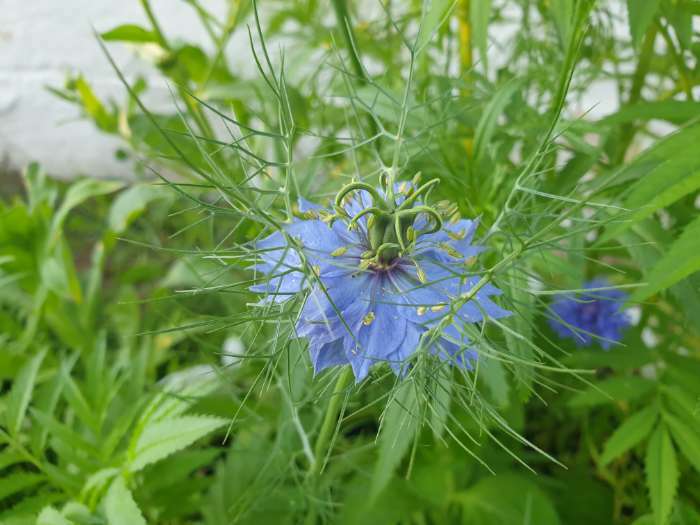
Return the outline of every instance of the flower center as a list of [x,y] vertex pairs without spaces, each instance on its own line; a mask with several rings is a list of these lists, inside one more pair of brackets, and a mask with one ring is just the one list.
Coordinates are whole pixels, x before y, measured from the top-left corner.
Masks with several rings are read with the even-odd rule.
[[[414,179],[413,183],[403,183],[396,188],[390,170],[384,178],[381,191],[363,182],[353,182],[343,187],[336,196],[335,201],[336,218],[342,218],[346,220],[350,229],[354,228],[362,217],[367,216],[367,232],[370,249],[363,255],[361,267],[382,270],[389,269],[400,257],[409,252],[420,235],[437,232],[442,228],[442,216],[437,209],[421,202],[426,200],[430,192],[439,181],[434,179],[418,187],[419,173]],[[352,217],[348,215],[343,205],[345,198],[355,191],[366,191],[372,197],[372,205],[362,210]],[[419,216],[427,216],[426,227],[419,230],[415,227]]]

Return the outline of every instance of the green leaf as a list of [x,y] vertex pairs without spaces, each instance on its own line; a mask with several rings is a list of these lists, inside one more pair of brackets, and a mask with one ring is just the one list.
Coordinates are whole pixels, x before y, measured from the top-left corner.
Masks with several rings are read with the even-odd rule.
[[[639,289],[631,296],[630,301],[639,302],[673,285],[682,279],[700,270],[700,215],[688,225],[680,236],[668,249],[666,253],[658,263],[652,269],[647,279],[648,285]],[[697,179],[700,180],[700,172]]]
[[664,419],[670,430],[676,444],[686,458],[699,473],[700,471],[700,434],[697,430],[697,421],[693,421],[696,425],[695,429],[669,413],[664,413]]
[[108,525],[146,525],[146,522],[131,493],[127,487],[123,478],[118,476],[111,485],[105,497],[104,504],[104,509]]
[[635,376],[629,376],[627,377],[616,377],[600,382],[581,391],[576,393],[569,401],[569,405],[573,407],[585,408],[622,401],[629,401],[640,398],[649,393],[657,384],[653,381],[648,380]]
[[[535,296],[528,291],[527,277],[524,272],[512,271],[509,276],[510,291],[509,296],[516,308],[515,314],[505,321],[512,329],[514,333],[506,331],[505,335],[508,349],[519,359],[526,362],[535,362],[536,358],[533,348],[528,344],[532,339],[532,324],[535,307],[534,302]],[[534,376],[534,367],[516,363],[513,367],[513,371],[517,380],[515,386],[520,399],[524,401],[530,398]]]
[[601,243],[616,237],[621,233],[636,223],[650,216],[655,212],[694,192],[700,188],[700,158],[691,153],[666,161],[634,184],[629,190],[629,194],[622,205],[631,212],[619,215],[623,220],[618,222],[606,230],[605,234],[600,238]]
[[152,42],[157,43],[158,41],[157,35],[153,32],[137,25],[129,24],[125,24],[116,27],[108,31],[104,32],[99,36],[105,41],[113,41],[137,43],[147,43]]
[[568,0],[550,0],[550,6],[551,12],[557,28],[561,45],[565,47],[568,45],[571,37],[571,27],[573,20],[575,3]]
[[646,32],[653,21],[661,3],[661,0],[627,0],[629,22],[633,45],[638,49]]
[[687,122],[700,115],[700,103],[693,101],[669,100],[662,101],[647,101],[624,106],[618,111],[602,119],[599,124],[613,126],[630,122],[637,120],[650,120],[655,119],[664,120],[676,124],[682,124]]
[[118,195],[115,199],[110,208],[108,221],[109,227],[112,231],[118,234],[124,232],[134,219],[144,212],[150,203],[156,200],[171,197],[172,192],[164,191],[164,188],[146,184],[139,184],[130,187]]
[[504,408],[508,405],[509,399],[509,384],[506,378],[505,370],[501,362],[496,359],[482,359],[479,364],[479,373],[484,382],[487,386],[492,395],[492,399],[497,407]]
[[672,509],[676,493],[679,474],[676,456],[667,428],[663,425],[658,425],[648,444],[645,464],[647,487],[648,487],[655,525],[665,525]]
[[131,472],[136,472],[148,465],[157,462],[190,445],[199,439],[227,424],[226,420],[222,418],[206,416],[182,416],[175,418],[156,422],[147,426],[143,432],[130,447],[130,463],[129,468]]
[[52,220],[49,245],[52,246],[57,240],[64,222],[69,212],[74,208],[90,198],[100,195],[111,193],[122,187],[122,183],[113,181],[107,181],[91,178],[85,178],[75,183],[68,189],[62,202]]
[[431,39],[442,23],[446,21],[452,8],[456,5],[457,0],[433,0],[428,3],[423,4],[425,5],[419,33],[415,46],[416,52],[419,52],[424,46],[428,44]]
[[91,117],[99,129],[109,132],[115,132],[117,129],[117,119],[115,115],[111,114],[96,95],[87,81],[82,76],[75,79],[75,88],[79,96],[82,107],[86,114]]
[[36,525],[74,525],[74,523],[63,516],[62,514],[52,507],[47,507],[42,510],[37,519]]
[[0,481],[0,501],[21,491],[34,486],[46,479],[43,475],[31,473],[20,472],[4,476]]
[[624,423],[620,425],[606,442],[601,459],[601,463],[606,464],[620,456],[643,440],[651,431],[658,417],[658,410],[655,404],[638,412],[626,419]]
[[518,524],[541,525],[558,525],[560,520],[553,503],[544,491],[538,487],[534,480],[530,480],[523,476],[505,473],[494,476],[485,477],[465,491],[456,494],[455,499],[462,505],[462,525],[503,525]]
[[6,425],[10,435],[15,436],[18,432],[26,414],[27,408],[31,399],[38,372],[45,355],[45,350],[42,350],[26,363],[18,373],[8,397],[6,409],[4,414]]
[[382,423],[378,438],[378,457],[376,462],[373,476],[371,481],[370,498],[374,501],[389,482],[396,468],[411,444],[418,427],[417,417],[418,401],[415,390],[415,386],[410,380],[400,384],[395,395],[388,404]]
[[481,162],[486,154],[486,150],[496,129],[498,119],[516,91],[522,84],[522,79],[513,79],[500,86],[485,108],[475,130],[474,148],[473,152],[475,164]]
[[480,60],[483,64],[485,70],[488,70],[488,27],[491,11],[491,0],[471,0],[469,4],[470,6],[470,20],[473,37],[474,46],[479,50],[479,56]]

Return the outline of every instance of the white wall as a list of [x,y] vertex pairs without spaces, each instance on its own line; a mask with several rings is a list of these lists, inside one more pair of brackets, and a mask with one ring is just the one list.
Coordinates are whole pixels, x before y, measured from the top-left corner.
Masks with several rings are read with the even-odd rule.
[[[123,23],[146,24],[139,0],[0,0],[0,160],[8,161],[11,167],[18,168],[33,160],[40,161],[47,171],[55,176],[66,177],[79,174],[103,177],[129,177],[130,164],[117,162],[113,155],[120,141],[98,132],[91,123],[80,119],[78,109],[49,93],[44,86],[62,86],[67,72],[83,72],[93,85],[98,94],[123,97],[123,90],[93,35],[93,28],[103,31]],[[191,8],[181,0],[152,0],[166,34],[181,35],[203,42],[205,36]],[[118,62],[128,72],[135,73],[141,65],[129,50],[119,44],[110,48]],[[170,99],[167,89],[161,82],[162,100]],[[209,1],[210,7],[221,10],[222,1]]]
[[[99,95],[124,96],[124,91],[102,53],[93,33],[93,28],[103,31],[123,23],[146,24],[139,0],[0,0],[0,161],[5,160],[14,168],[20,168],[33,159],[39,161],[51,175],[62,177],[85,175],[104,177],[130,177],[131,164],[115,161],[114,153],[120,142],[97,131],[92,124],[81,119],[77,108],[57,98],[45,89],[46,85],[61,86],[67,72],[83,72]],[[186,35],[191,41],[206,42],[206,37],[191,8],[182,0],[151,0],[166,35]],[[618,101],[608,85],[593,86],[580,111],[595,106],[594,114],[604,114],[614,110]],[[110,47],[121,67],[128,73],[147,71],[131,51],[120,45]],[[241,31],[229,53],[240,61],[245,61],[249,55],[246,33]],[[149,99],[160,101],[160,105],[170,103],[170,97],[164,82],[150,83],[161,88]],[[215,12],[224,12],[225,0],[210,0],[202,2]]]

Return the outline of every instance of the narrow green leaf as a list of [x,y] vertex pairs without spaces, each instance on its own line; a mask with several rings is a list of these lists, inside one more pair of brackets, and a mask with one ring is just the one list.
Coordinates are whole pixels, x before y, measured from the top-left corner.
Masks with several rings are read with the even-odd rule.
[[123,183],[112,181],[107,181],[91,178],[85,178],[75,183],[68,189],[62,202],[55,214],[52,221],[49,246],[52,246],[57,240],[64,221],[71,210],[88,199],[96,196],[110,193],[115,191],[121,187]]
[[17,473],[11,474],[0,479],[0,501],[21,491],[34,486],[45,480],[44,476],[32,473],[19,472]]
[[647,101],[635,104],[623,106],[620,110],[602,119],[600,124],[613,126],[630,122],[637,120],[648,120],[655,119],[664,120],[676,124],[682,124],[700,115],[700,103],[693,101],[669,100],[662,101]]
[[621,220],[606,230],[599,242],[604,242],[617,237],[622,232],[660,209],[673,203],[685,196],[696,192],[700,187],[700,158],[692,152],[687,152],[683,155],[669,160],[660,165],[634,184],[629,190],[629,194],[622,205],[631,213],[619,214]]
[[99,36],[105,41],[114,41],[136,43],[154,43],[158,42],[156,34],[152,31],[146,29],[137,25],[129,24],[125,24],[116,27],[108,31],[104,32]]
[[4,412],[7,429],[12,436],[16,436],[19,431],[21,424],[24,419],[32,394],[38,373],[46,351],[42,350],[26,363],[19,372],[12,386],[11,392],[8,397],[5,413]]
[[131,472],[136,472],[148,465],[163,459],[176,452],[190,445],[199,439],[227,424],[226,420],[222,418],[206,416],[182,416],[172,419],[168,419],[150,424],[130,447],[130,463],[129,468]]
[[[639,289],[631,296],[630,301],[636,302],[641,301],[673,285],[682,279],[700,270],[700,215],[685,228],[685,229],[676,241],[672,244],[663,257],[653,268],[648,277],[648,285]],[[700,172],[697,177],[700,181]]]
[[550,0],[550,9],[559,34],[560,44],[563,46],[567,46],[571,37],[571,27],[573,20],[575,3],[568,0]]
[[518,79],[514,79],[505,83],[496,91],[484,110],[475,130],[474,148],[473,152],[474,156],[474,162],[478,164],[484,157],[487,148],[496,129],[498,118],[503,112],[513,95],[521,85],[522,81]]
[[645,464],[647,487],[648,487],[655,525],[666,525],[673,506],[677,488],[679,473],[675,451],[666,427],[662,424],[657,427],[648,443]]
[[474,46],[479,50],[479,56],[480,60],[483,64],[485,70],[488,70],[488,27],[491,11],[491,0],[470,0],[470,20],[473,37]]
[[151,202],[160,199],[170,198],[172,192],[167,191],[163,188],[145,184],[139,184],[130,187],[117,196],[111,206],[109,213],[109,226],[112,231],[116,233],[123,233],[135,218],[142,214]]
[[104,502],[104,509],[108,525],[146,525],[146,522],[131,493],[127,487],[123,478],[118,476],[111,485],[106,495]]
[[395,396],[390,402],[386,410],[378,438],[378,457],[376,462],[373,476],[371,481],[370,496],[372,500],[376,499],[389,482],[394,472],[410,445],[415,435],[418,426],[416,410],[418,409],[418,401],[415,390],[415,386],[411,381],[401,383]]
[[[700,471],[700,434],[697,429],[690,426],[681,420],[669,413],[665,413],[664,418],[671,432],[675,443],[686,458],[699,473]],[[698,422],[695,421],[696,427]]]
[[634,46],[638,49],[646,32],[653,21],[661,3],[661,0],[627,0],[628,16],[629,18],[630,32]]
[[433,0],[425,4],[425,6],[419,33],[416,43],[415,48],[417,52],[427,45],[440,26],[448,17],[451,10],[456,4],[458,0]]
[[606,464],[620,456],[643,440],[651,431],[658,417],[658,410],[655,404],[643,409],[626,419],[624,423],[620,425],[606,442],[601,459],[601,463]]

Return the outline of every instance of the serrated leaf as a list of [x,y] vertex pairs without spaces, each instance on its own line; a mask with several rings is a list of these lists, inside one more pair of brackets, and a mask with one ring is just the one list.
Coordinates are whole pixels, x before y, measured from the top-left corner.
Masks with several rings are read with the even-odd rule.
[[630,28],[630,32],[634,46],[638,49],[645,34],[652,22],[659,8],[661,0],[627,0],[628,15]]
[[686,458],[699,473],[700,471],[700,434],[697,429],[687,425],[682,421],[669,413],[665,413],[664,418],[673,437],[675,443]]
[[629,300],[636,302],[641,301],[660,291],[669,287],[695,272],[700,270],[700,215],[688,225],[680,236],[668,249],[666,253],[658,263],[652,269],[647,279],[649,284],[635,292]]
[[6,425],[9,433],[13,436],[17,434],[24,418],[30,401],[38,373],[46,351],[42,350],[27,362],[18,373],[8,397],[5,413],[4,413]]
[[145,520],[131,493],[127,487],[123,478],[118,476],[111,485],[105,497],[104,504],[105,515],[107,519],[108,525],[147,525]]
[[137,25],[131,24],[123,24],[100,34],[101,38],[105,41],[114,41],[136,43],[141,43],[158,42],[157,36],[154,32]]
[[656,406],[652,405],[638,412],[626,419],[624,423],[620,425],[606,442],[603,453],[601,457],[601,463],[606,464],[620,456],[643,440],[651,431],[658,417],[658,410]]
[[378,438],[378,457],[376,462],[373,476],[371,481],[370,498],[374,501],[386,486],[414,438],[418,426],[417,415],[418,401],[415,390],[415,385],[411,382],[407,381],[400,384],[396,393],[387,407]]
[[157,462],[186,447],[203,437],[227,424],[226,419],[208,416],[182,416],[176,418],[163,420],[149,424],[130,448],[130,463],[129,468],[131,472],[136,472],[148,465]]
[[657,427],[648,443],[645,464],[647,487],[648,487],[655,525],[666,525],[675,499],[679,475],[676,456],[667,428],[662,424]]
[[42,510],[37,519],[36,525],[74,525],[74,523],[63,516],[62,514],[52,507],[47,507]]

